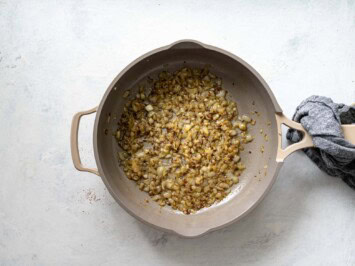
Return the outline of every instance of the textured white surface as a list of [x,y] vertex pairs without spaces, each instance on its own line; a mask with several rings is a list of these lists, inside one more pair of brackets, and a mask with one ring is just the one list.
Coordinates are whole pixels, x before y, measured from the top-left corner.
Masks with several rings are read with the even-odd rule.
[[[340,180],[328,176],[316,168],[303,153],[298,152],[287,159],[272,190],[262,203],[246,218],[226,228],[197,239],[188,240],[154,230],[136,221],[115,203],[97,176],[75,171],[72,165],[69,147],[70,119],[75,112],[89,109],[98,104],[107,86],[119,71],[138,56],[150,50],[183,38],[191,38],[226,49],[238,55],[254,66],[269,84],[286,115],[291,116],[299,102],[313,93],[332,97],[334,101],[348,103],[355,101],[355,1],[350,1],[92,1],[6,1],[0,0],[0,170],[0,265],[248,265],[355,265],[355,193]],[[83,118],[80,133],[80,149],[86,165],[94,166],[91,142],[94,116]]]

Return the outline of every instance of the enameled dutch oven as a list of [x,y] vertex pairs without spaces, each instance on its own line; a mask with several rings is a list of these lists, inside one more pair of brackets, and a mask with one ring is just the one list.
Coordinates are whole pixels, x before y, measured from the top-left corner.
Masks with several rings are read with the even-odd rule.
[[[141,221],[154,227],[186,237],[194,237],[202,235],[230,224],[248,213],[260,202],[270,189],[286,157],[294,151],[313,145],[311,138],[299,123],[290,120],[283,115],[281,109],[269,87],[260,75],[248,64],[240,58],[224,50],[192,40],[181,40],[170,45],[156,49],[140,57],[126,67],[112,82],[106,91],[99,105],[91,110],[77,113],[73,118],[71,132],[71,150],[74,166],[79,170],[93,173],[101,177],[107,188],[116,201],[130,214]],[[118,145],[112,133],[117,130],[117,120],[121,114],[126,100],[122,95],[126,89],[136,88],[138,84],[145,83],[148,76],[153,77],[163,70],[173,71],[184,66],[203,68],[209,64],[211,72],[222,78],[223,86],[237,103],[240,113],[251,113],[257,110],[259,115],[253,116],[256,121],[256,126],[250,128],[252,135],[256,137],[242,154],[243,161],[247,167],[240,178],[240,183],[234,187],[229,196],[220,202],[190,215],[186,215],[167,206],[162,208],[149,198],[148,194],[139,190],[135,183],[127,178],[118,163]],[[93,138],[94,153],[98,169],[90,169],[82,166],[79,155],[78,144],[78,129],[81,116],[96,113]],[[281,124],[303,131],[303,140],[284,149],[281,144],[282,137]],[[345,138],[355,144],[355,125],[343,126]],[[268,137],[267,142],[264,136],[258,133],[261,128]],[[260,151],[263,145],[264,152]]]

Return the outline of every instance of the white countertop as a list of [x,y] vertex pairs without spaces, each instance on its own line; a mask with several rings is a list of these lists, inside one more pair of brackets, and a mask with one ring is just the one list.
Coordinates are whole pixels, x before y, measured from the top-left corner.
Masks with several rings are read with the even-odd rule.
[[[145,52],[181,39],[190,38],[225,49],[243,58],[255,68],[268,82],[285,114],[290,117],[301,100],[313,94],[325,95],[337,102],[351,103],[355,101],[355,1],[222,1],[73,1],[0,1],[0,147],[1,151],[0,206],[0,265],[355,265],[355,192],[342,182],[323,173],[300,151],[287,158],[275,184],[266,198],[251,214],[230,226],[197,239],[184,239],[155,230],[135,220],[116,204],[98,176],[76,171],[72,164],[69,146],[70,123],[74,113],[92,108],[98,104],[109,83],[127,64]],[[92,149],[92,131],[94,116],[84,117],[80,130],[80,147],[84,164],[95,167]]]

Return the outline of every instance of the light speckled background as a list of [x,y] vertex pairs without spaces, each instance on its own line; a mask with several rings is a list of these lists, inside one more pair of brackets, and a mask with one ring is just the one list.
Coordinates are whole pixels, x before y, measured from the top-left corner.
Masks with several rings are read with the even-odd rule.
[[[298,103],[312,93],[332,97],[336,102],[352,103],[355,99],[355,1],[186,1],[49,1],[0,1],[0,170],[0,265],[235,265],[355,265],[355,193],[341,181],[330,177],[318,170],[301,152],[291,155],[286,161],[272,190],[262,203],[247,217],[223,230],[215,232],[198,239],[188,240],[154,230],[133,219],[115,203],[97,176],[75,171],[72,165],[69,147],[70,120],[75,112],[91,108],[98,104],[107,86],[120,70],[138,56],[152,49],[183,38],[191,38],[226,49],[238,55],[255,67],[268,82],[286,115],[291,116]],[[94,116],[83,119],[80,133],[80,148],[85,164],[94,166],[91,142]]]

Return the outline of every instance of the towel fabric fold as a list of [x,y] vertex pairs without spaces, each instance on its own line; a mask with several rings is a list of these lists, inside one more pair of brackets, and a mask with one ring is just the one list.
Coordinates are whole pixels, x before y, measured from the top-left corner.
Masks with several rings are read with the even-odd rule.
[[[297,108],[292,120],[300,123],[312,137],[315,148],[307,148],[303,150],[309,158],[321,169],[330,175],[341,178],[351,187],[355,190],[355,146],[345,140],[340,124],[350,124],[355,123],[355,107],[335,103],[329,98],[321,96],[311,96],[302,102]],[[302,134],[295,129],[289,129],[286,136],[290,142],[299,142],[302,138]]]

